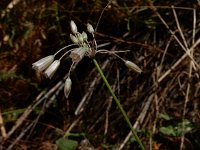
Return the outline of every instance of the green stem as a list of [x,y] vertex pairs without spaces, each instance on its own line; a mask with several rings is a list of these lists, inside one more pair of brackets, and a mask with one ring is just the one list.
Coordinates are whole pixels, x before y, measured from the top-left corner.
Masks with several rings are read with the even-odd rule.
[[131,130],[136,140],[140,146],[141,149],[144,150],[145,150],[145,149],[141,141],[137,135],[137,134],[130,121],[126,113],[122,107],[120,103],[120,102],[116,96],[107,80],[98,64],[99,63],[95,60],[97,59],[93,59],[93,61],[97,69],[100,74],[100,75],[107,87],[112,96],[121,112],[124,118]]

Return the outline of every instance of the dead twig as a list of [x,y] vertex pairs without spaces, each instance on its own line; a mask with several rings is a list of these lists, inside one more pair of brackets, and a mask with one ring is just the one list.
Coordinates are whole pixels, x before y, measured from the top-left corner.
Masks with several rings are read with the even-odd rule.
[[0,127],[1,133],[3,140],[7,137],[6,129],[5,128],[2,115],[1,113],[1,109],[0,111]]
[[[184,104],[184,107],[182,117],[182,127],[184,131],[184,121],[186,112],[187,104],[189,101],[189,97],[190,89],[191,87],[190,82],[188,82],[186,92]],[[192,41],[193,46],[194,45],[195,39],[196,23],[196,9],[194,9],[193,12],[193,34],[192,39],[193,37]],[[190,61],[188,74],[188,78],[191,79],[193,68],[192,70],[193,64],[193,63],[194,62]],[[184,147],[184,141],[185,137],[183,132],[181,138],[180,150],[182,150]],[[193,51],[190,52],[193,57]]]
[[[158,82],[160,82],[170,74],[172,70],[173,71],[187,56],[188,56],[186,52],[181,58],[179,58],[177,62],[169,69],[158,79]],[[200,44],[200,37],[191,47],[191,48],[187,51],[190,52],[194,51],[196,47]]]
[[[188,56],[193,62],[197,67],[199,70],[200,66],[198,64],[193,58],[190,54],[186,47],[184,47],[180,40],[178,38],[170,28],[166,22],[158,12],[156,7],[155,7],[151,1],[149,1],[150,8],[152,9],[161,21],[172,35],[173,35],[175,39],[178,43]],[[197,69],[195,68],[194,68],[195,70]]]

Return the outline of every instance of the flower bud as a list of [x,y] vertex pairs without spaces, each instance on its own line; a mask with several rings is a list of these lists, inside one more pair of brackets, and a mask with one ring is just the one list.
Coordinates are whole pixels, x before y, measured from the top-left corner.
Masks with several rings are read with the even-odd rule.
[[71,30],[73,34],[76,34],[78,31],[77,27],[74,21],[72,19],[70,23]]
[[70,78],[68,77],[65,82],[64,87],[64,93],[66,98],[68,98],[69,94],[71,90],[72,82]]
[[130,61],[126,60],[125,63],[126,66],[130,69],[139,73],[143,72],[142,71],[136,64]]
[[70,57],[71,57],[73,62],[79,62],[85,55],[87,51],[87,47],[78,47],[80,48],[76,48],[71,52]]
[[82,34],[78,33],[77,32],[77,36],[79,43],[83,43],[84,41]]
[[88,37],[87,36],[86,32],[83,31],[82,33],[82,37],[84,41],[86,41]]
[[79,42],[79,41],[74,35],[70,34],[70,38],[71,40],[74,44],[78,44]]
[[87,26],[87,31],[92,34],[94,33],[94,29],[92,25],[88,23]]
[[36,70],[37,71],[41,72],[51,65],[54,59],[54,55],[49,55],[51,56],[47,56],[43,58],[32,64],[32,68]]
[[58,68],[60,64],[60,60],[56,60],[45,70],[44,74],[46,77],[51,79],[54,74]]

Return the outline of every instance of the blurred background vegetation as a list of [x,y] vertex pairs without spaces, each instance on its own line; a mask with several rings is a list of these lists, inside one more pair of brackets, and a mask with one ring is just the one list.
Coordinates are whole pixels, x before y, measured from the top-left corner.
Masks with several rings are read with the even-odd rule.
[[[193,59],[186,57],[175,67],[171,68],[185,53],[180,43],[188,50],[192,47],[199,38],[200,32],[200,0],[192,0],[167,1],[159,0],[110,0],[84,0],[29,0],[25,1],[19,0],[0,0],[0,7],[0,82],[0,109],[3,122],[3,130],[1,126],[0,142],[2,149],[33,149],[50,150],[57,149],[60,145],[58,139],[64,136],[73,147],[69,149],[89,150],[118,149],[139,149],[134,137],[127,135],[130,131],[100,78],[90,58],[86,57],[78,65],[71,75],[73,84],[71,93],[67,100],[64,96],[62,86],[64,77],[68,71],[71,63],[70,59],[66,57],[55,76],[50,80],[35,72],[32,68],[32,63],[48,55],[53,54],[61,48],[71,43],[69,36],[71,32],[69,24],[71,20],[75,21],[80,31],[86,30],[86,24],[90,22],[95,28],[99,19],[101,19],[97,27],[96,38],[98,44],[110,43],[104,48],[111,51],[131,50],[130,52],[120,53],[121,57],[133,61],[144,71],[140,74],[130,71],[115,56],[97,54],[96,58],[100,63],[108,79],[119,98],[123,107],[127,113],[137,131],[140,138],[147,149],[190,149],[200,149],[200,113],[199,90],[200,86],[199,77],[199,45],[194,46],[196,50],[191,54]],[[75,115],[76,108],[84,98],[85,102],[79,114]],[[178,29],[176,14],[182,30]],[[161,78],[168,70],[169,74],[161,80]],[[181,40],[179,44],[174,36]],[[9,138],[5,139],[5,134],[9,134]],[[60,83],[61,89],[55,86]],[[29,108],[33,108],[28,114]],[[181,31],[185,37],[182,38]],[[105,7],[104,13],[100,16]],[[33,107],[40,100],[39,104]],[[11,133],[12,128],[16,129]],[[15,125],[20,122],[19,126]]]

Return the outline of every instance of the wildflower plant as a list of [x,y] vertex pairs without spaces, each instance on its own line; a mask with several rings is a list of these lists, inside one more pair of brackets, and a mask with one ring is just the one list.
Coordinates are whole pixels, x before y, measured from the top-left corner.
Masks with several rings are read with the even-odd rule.
[[[71,19],[70,26],[72,34],[70,34],[70,38],[73,43],[74,44],[68,45],[66,46],[57,51],[54,55],[50,55],[41,59],[36,62],[32,64],[32,68],[39,72],[44,74],[47,78],[51,79],[59,67],[60,65],[61,59],[67,55],[71,58],[72,62],[72,64],[69,70],[67,79],[66,80],[64,86],[64,94],[66,98],[69,96],[71,90],[72,82],[70,78],[70,73],[73,66],[73,65],[78,63],[86,56],[90,57],[93,60],[94,64],[107,87],[112,96],[116,103],[124,118],[131,130],[136,140],[140,146],[141,149],[144,149],[144,147],[140,140],[127,115],[121,105],[120,102],[116,96],[107,80],[102,71],[95,58],[96,53],[106,53],[111,54],[122,60],[125,65],[130,69],[139,73],[143,72],[142,71],[136,64],[128,60],[126,60],[121,57],[114,52],[111,52],[107,50],[98,50],[97,47],[97,43],[95,39],[95,31],[92,25],[88,23],[87,25],[87,29],[88,33],[92,35],[92,42],[88,42],[88,37],[87,33],[83,31],[82,33],[79,32],[77,27],[74,21],[72,20]],[[67,48],[71,48],[63,54],[60,58],[56,59],[56,55],[64,50],[69,49]]]

